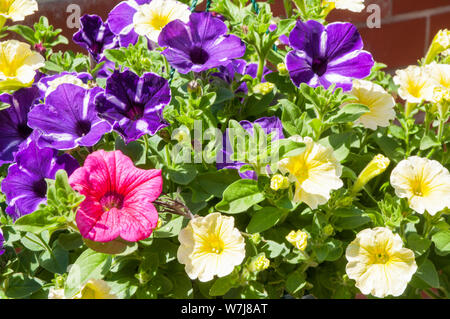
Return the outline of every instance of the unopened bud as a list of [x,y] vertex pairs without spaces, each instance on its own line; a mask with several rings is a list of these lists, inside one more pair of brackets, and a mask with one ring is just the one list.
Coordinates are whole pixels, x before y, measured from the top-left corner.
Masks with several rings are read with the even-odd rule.
[[270,186],[272,190],[277,191],[281,189],[285,189],[289,188],[290,184],[289,179],[283,175],[277,174],[271,178],[271,181]]
[[379,175],[383,173],[390,164],[390,160],[386,157],[381,154],[377,154],[369,163],[363,170],[359,175],[355,183],[352,188],[352,192],[355,193],[359,192],[370,180]]
[[200,85],[197,80],[193,80],[189,82],[187,86],[187,91],[192,94],[201,95],[202,91],[202,89]]
[[258,244],[261,242],[261,235],[259,233],[255,233],[250,236],[250,240],[255,244],[257,245]]
[[307,233],[300,230],[296,231],[292,230],[286,237],[286,240],[289,242],[298,249],[302,251],[306,250],[308,235]]
[[280,63],[277,65],[277,69],[280,75],[285,76],[289,74],[289,73],[285,64],[284,63]]
[[266,269],[270,266],[270,260],[266,258],[264,254],[260,254],[252,259],[248,267],[249,271],[254,272],[258,272],[262,271]]
[[331,224],[328,224],[324,227],[323,232],[326,236],[331,236],[333,234],[334,230]]
[[265,83],[260,83],[255,86],[254,85],[253,92],[257,94],[266,95],[272,92],[275,87],[275,86],[273,83],[269,82],[263,82]]

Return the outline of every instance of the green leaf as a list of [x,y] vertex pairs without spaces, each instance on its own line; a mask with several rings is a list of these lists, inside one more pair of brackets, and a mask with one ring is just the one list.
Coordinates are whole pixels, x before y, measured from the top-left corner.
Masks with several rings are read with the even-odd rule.
[[286,280],[286,290],[291,294],[295,294],[297,293],[306,286],[306,278],[304,273],[300,273],[296,271],[295,271],[288,276]]
[[192,283],[190,279],[186,274],[187,273],[176,273],[171,276],[171,277],[176,284],[174,286],[172,291],[174,298],[179,299],[193,298],[193,290]]
[[183,227],[185,219],[181,216],[175,216],[168,222],[158,229],[153,232],[153,236],[156,238],[167,238],[177,236]]
[[9,279],[8,283],[8,287],[5,293],[7,297],[16,299],[25,298],[29,296],[39,290],[42,286],[41,281],[35,278],[29,277],[26,275],[21,273],[17,273],[12,275]]
[[289,251],[284,243],[281,244],[271,240],[266,240],[261,248],[261,252],[264,252],[268,258],[275,258],[281,255],[286,255],[290,252]]
[[421,237],[421,236],[416,233],[411,233],[407,238],[407,246],[414,251],[416,257],[423,255],[428,249],[430,247],[431,243],[429,239]]
[[69,261],[69,255],[67,251],[57,244],[56,244],[51,251],[44,251],[38,258],[39,264],[48,271],[52,273],[62,274],[66,273]]
[[285,213],[283,209],[272,207],[265,207],[256,212],[252,217],[247,227],[247,231],[250,233],[257,233],[262,232],[272,227],[277,224],[277,223]]
[[439,286],[439,277],[435,267],[433,263],[427,258],[422,264],[415,273],[411,282],[411,285],[418,288],[429,288],[427,287],[438,288]]
[[36,43],[35,35],[35,31],[31,28],[27,26],[18,24],[11,26],[8,27],[8,31],[11,31],[16,33],[20,35],[27,41],[32,45],[35,45]]
[[83,240],[88,247],[93,250],[100,253],[116,255],[116,254],[125,255],[129,254],[133,252],[137,249],[137,243],[133,242],[129,242],[119,237],[114,240],[107,242],[98,242],[92,241],[84,237]]
[[229,275],[229,276],[218,278],[211,287],[209,293],[212,296],[221,296],[225,294],[232,288],[233,288],[233,276]]
[[354,103],[349,103],[351,104],[346,104],[343,108],[339,110],[337,114],[331,117],[328,121],[328,122],[333,123],[342,123],[353,122],[360,118],[362,115],[370,111],[370,110],[366,105]]
[[169,278],[162,274],[158,273],[149,283],[148,285],[150,286],[153,291],[160,295],[164,295],[169,293],[173,288],[173,286],[174,286],[172,282]]
[[227,187],[223,194],[223,200],[216,205],[216,209],[223,212],[230,214],[235,214],[243,212],[248,210],[249,208],[265,199],[265,195],[259,189],[257,181],[249,179],[242,179],[233,183]]
[[127,58],[126,53],[119,49],[109,49],[104,51],[104,54],[107,59],[113,62],[120,64],[120,65],[125,63],[127,60]]
[[437,136],[432,134],[428,134],[424,136],[423,137],[420,142],[420,150],[426,150],[435,146],[440,146],[441,144],[438,140]]
[[240,179],[239,175],[237,171],[232,169],[224,169],[214,172],[210,172],[197,175],[196,181],[198,184],[205,192],[218,198],[222,198],[223,193],[228,186],[237,180]]
[[17,230],[25,232],[29,232],[38,234],[43,231],[47,229],[48,230],[54,230],[60,228],[60,223],[58,220],[58,218],[49,214],[48,210],[41,209],[29,214],[23,216],[16,220],[13,227]]
[[196,178],[197,174],[197,170],[195,165],[193,164],[179,164],[174,167],[170,167],[165,170],[169,176],[170,179],[174,182],[181,185],[186,185],[193,181]]
[[70,269],[65,285],[65,297],[70,298],[76,294],[89,279],[102,279],[109,270],[110,268],[112,259],[110,255],[96,252],[90,249],[87,249],[80,255]]
[[432,240],[434,243],[438,252],[443,254],[445,255],[449,253],[450,251],[450,230],[444,230],[436,233],[432,236]]

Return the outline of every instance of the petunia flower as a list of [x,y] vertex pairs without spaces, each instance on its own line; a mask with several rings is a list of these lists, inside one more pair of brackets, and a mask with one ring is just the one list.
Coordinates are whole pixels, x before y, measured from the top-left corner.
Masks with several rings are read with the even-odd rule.
[[119,39],[110,29],[109,25],[103,22],[100,16],[94,15],[84,15],[80,20],[81,26],[80,30],[73,35],[73,41],[77,44],[88,50],[88,51],[97,63],[104,57],[103,52],[107,49],[113,49],[119,46]]
[[301,154],[283,159],[278,163],[279,169],[283,174],[289,174],[289,180],[295,184],[294,202],[303,202],[313,209],[315,209],[320,205],[324,204],[329,200],[331,191],[342,187],[343,183],[340,178],[342,171],[342,167],[333,154],[333,149],[326,147],[315,142],[309,137],[291,136],[290,139],[296,142],[305,142],[306,148]]
[[93,241],[102,242],[108,242],[120,237],[126,241],[135,242],[149,237],[158,224],[158,213],[152,203],[158,198],[162,190],[162,183],[161,170],[154,169],[146,170],[136,168],[130,158],[126,156],[120,151],[108,152],[100,150],[89,155],[86,159],[83,167],[76,170],[69,178],[70,186],[86,197],[81,204],[76,216],[76,222],[82,236]]
[[361,123],[366,128],[373,130],[375,130],[379,127],[385,127],[389,126],[391,120],[395,120],[396,114],[394,108],[396,104],[394,98],[379,85],[369,81],[361,80],[354,80],[352,91],[349,93],[356,98],[355,103],[362,104],[368,107],[369,111],[361,116],[354,124]]
[[49,289],[48,299],[118,299],[117,295],[111,293],[111,288],[109,284],[105,281],[101,279],[94,279],[90,279],[84,284],[79,292],[70,298],[65,297],[64,289],[56,289],[53,287]]
[[177,253],[177,258],[180,263],[185,265],[185,271],[191,279],[198,279],[202,282],[213,280],[214,276],[223,277],[231,273],[236,265],[240,265],[245,257],[245,242],[243,237],[238,229],[234,227],[234,218],[230,216],[224,216],[219,213],[213,213],[203,217],[196,217],[190,220],[188,226],[180,231],[178,238],[181,244]]
[[362,79],[369,75],[374,63],[372,56],[369,52],[363,50],[363,42],[359,33],[355,26],[350,23],[342,23],[338,22],[329,24],[325,26],[315,20],[310,20],[305,23],[299,20],[289,36],[290,45],[294,50],[289,52],[286,57],[286,65],[293,83],[298,87],[301,83],[305,83],[312,87],[322,86],[327,89],[333,84],[341,88],[345,91],[351,90],[353,78]]
[[183,22],[188,22],[191,11],[187,5],[175,0],[153,0],[148,4],[144,4],[139,7],[133,17],[134,30],[138,35],[145,36],[154,42],[158,43],[158,38],[161,31],[168,23],[175,20],[179,20]]
[[167,80],[153,73],[146,73],[141,77],[129,71],[120,72],[116,70],[111,77],[108,78],[105,92],[98,95],[96,99],[97,109],[102,117],[114,125],[114,129],[122,135],[126,143],[139,139],[142,135],[149,134],[154,135],[157,131],[169,125],[164,120],[162,115],[164,107],[171,101],[171,92]]
[[57,87],[62,84],[72,84],[77,85],[86,89],[90,88],[88,82],[93,80],[92,76],[88,73],[84,72],[79,73],[73,72],[64,72],[57,74],[53,75],[45,76],[39,79],[39,81],[35,84],[39,89],[42,100],[43,100],[51,93],[56,90]]
[[23,87],[30,87],[34,81],[36,73],[36,70],[44,66],[45,58],[38,53],[31,50],[30,45],[16,40],[10,40],[6,41],[0,42],[0,90],[16,90]]
[[39,147],[50,147],[61,150],[66,150],[75,148],[78,146],[93,146],[101,139],[104,134],[109,132],[113,129],[108,122],[100,118],[96,110],[94,100],[96,95],[103,90],[97,87],[90,90],[73,84],[61,84],[46,99],[45,104],[36,105],[30,112],[28,116],[28,125],[32,128],[37,130],[41,135],[38,140]]
[[37,88],[33,87],[29,88],[23,88],[11,94],[7,94],[7,93],[0,95],[0,101],[11,106],[0,111],[0,166],[5,163],[10,163],[14,161],[14,154],[23,146],[33,133],[33,129],[28,126],[28,113],[39,97],[39,92]]
[[4,245],[4,239],[3,234],[1,228],[0,231],[0,255],[2,255],[5,251],[3,247]]
[[161,47],[167,47],[162,53],[167,59],[170,64],[180,73],[185,74],[191,71],[195,72],[199,72],[211,69],[219,66],[228,64],[231,59],[239,58],[243,56],[245,52],[245,45],[241,39],[234,35],[227,35],[227,26],[223,21],[206,12],[191,13],[188,24],[179,20],[175,20],[166,25],[160,34],[158,42]]
[[329,4],[333,6],[337,9],[344,10],[348,10],[354,12],[360,12],[365,8],[364,1],[365,0],[325,0],[324,2],[325,4]]
[[34,14],[38,9],[38,4],[36,0],[2,0],[0,3],[0,21],[3,20],[3,23],[0,22],[0,25],[3,26],[3,24],[6,19],[10,19],[15,22],[24,20],[26,16]]
[[[447,90],[450,90],[450,65],[448,64],[440,64],[433,62],[432,63],[426,66],[426,70],[427,74],[431,77],[432,81],[434,81],[436,86],[440,87]],[[434,99],[430,99],[430,101],[435,102],[437,102],[432,100]]]
[[366,229],[358,233],[355,240],[350,243],[346,250],[346,258],[348,262],[346,266],[346,272],[350,279],[356,280],[356,286],[364,294],[370,294],[381,299],[389,295],[396,296],[400,296],[405,290],[408,283],[417,269],[413,251],[403,247],[403,242],[401,238],[398,234],[393,234],[390,229],[382,227],[378,227],[371,229]]
[[152,0],[130,0],[126,1],[123,1],[116,5],[111,11],[108,16],[107,22],[110,28],[113,33],[119,36],[120,47],[126,47],[130,44],[136,44],[139,36],[135,31],[133,22],[135,14],[137,14],[140,7],[145,4],[149,4]]
[[410,207],[418,213],[423,214],[426,210],[430,215],[434,215],[450,205],[450,174],[447,168],[435,160],[414,156],[408,158],[399,162],[391,173],[390,182],[395,189],[395,193],[398,197],[407,199]]
[[420,103],[425,100],[429,100],[432,98],[433,90],[435,83],[434,81],[430,80],[430,78],[426,68],[412,65],[404,69],[395,71],[397,72],[393,79],[394,83],[399,86],[398,93],[400,97],[410,103]]
[[15,219],[35,211],[40,204],[46,203],[47,185],[45,179],[54,179],[57,171],[61,169],[65,169],[69,175],[79,166],[76,160],[71,156],[67,154],[57,156],[58,151],[48,148],[39,148],[33,140],[29,145],[16,154],[16,163],[9,167],[7,176],[2,182],[1,187],[2,191],[6,196],[6,202],[8,206],[6,209],[6,213]]
[[[245,120],[240,122],[240,125],[248,132],[253,136],[253,125],[258,124],[263,130],[267,135],[275,131],[274,140],[284,139],[283,128],[281,121],[275,116],[272,117],[265,117],[255,120],[253,123]],[[239,170],[243,166],[248,164],[231,160],[231,156],[233,152],[228,129],[227,130],[223,137],[223,143],[221,151],[218,154],[216,160],[216,166],[218,170],[223,169],[235,169]],[[255,172],[251,170],[246,171],[238,174],[244,179],[257,179],[257,176]]]

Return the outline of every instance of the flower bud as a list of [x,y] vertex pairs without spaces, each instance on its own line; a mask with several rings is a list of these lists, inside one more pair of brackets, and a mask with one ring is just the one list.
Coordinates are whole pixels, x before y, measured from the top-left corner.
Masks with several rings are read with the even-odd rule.
[[272,92],[275,87],[275,86],[273,83],[269,82],[263,82],[265,83],[260,83],[255,86],[254,85],[253,92],[257,94],[266,95]]
[[284,63],[280,63],[277,65],[277,69],[279,73],[281,76],[285,76],[289,74],[289,73],[285,64]]
[[158,220],[155,230],[156,230],[162,227],[163,223],[163,220],[160,218],[158,218]]
[[290,184],[289,180],[287,177],[280,174],[275,174],[271,179],[271,181],[270,186],[272,190],[277,191],[281,189],[285,189],[289,188]]
[[334,231],[334,229],[331,224],[328,224],[324,227],[323,232],[327,237],[332,235]]
[[202,91],[202,89],[200,85],[197,80],[193,80],[189,82],[187,86],[187,91],[191,94],[201,95]]
[[429,49],[425,58],[424,64],[428,64],[432,62],[438,54],[442,53],[450,48],[450,31],[446,29],[442,30],[439,30],[439,31],[435,36],[429,48]]
[[300,230],[295,231],[293,230],[286,236],[286,240],[292,244],[294,246],[301,251],[305,251],[307,244],[308,235],[307,233]]
[[359,192],[370,180],[379,175],[383,173],[390,164],[390,160],[386,157],[381,154],[377,154],[372,160],[362,171],[359,175],[355,183],[352,188],[352,192],[355,193]]
[[185,143],[189,142],[190,144],[190,135],[188,131],[181,129],[177,129],[173,134],[172,139],[175,140],[180,143]]
[[254,272],[258,272],[262,271],[266,269],[270,266],[270,260],[266,258],[264,254],[260,254],[252,259],[248,267],[249,271]]
[[261,242],[261,235],[259,233],[255,233],[251,235],[249,239],[255,244],[257,245],[258,244]]

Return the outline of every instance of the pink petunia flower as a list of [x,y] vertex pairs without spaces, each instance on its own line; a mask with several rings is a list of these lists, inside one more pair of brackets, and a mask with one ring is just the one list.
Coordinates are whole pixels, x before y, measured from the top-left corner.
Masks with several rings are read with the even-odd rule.
[[158,213],[152,203],[162,193],[162,183],[161,170],[155,169],[145,170],[136,168],[130,158],[126,156],[120,151],[107,152],[100,150],[89,155],[85,161],[84,166],[75,170],[69,179],[70,186],[86,197],[80,206],[76,216],[76,222],[82,236],[93,241],[102,242],[112,241],[118,237],[131,242],[142,240],[150,236],[152,232],[156,227],[158,219]]

